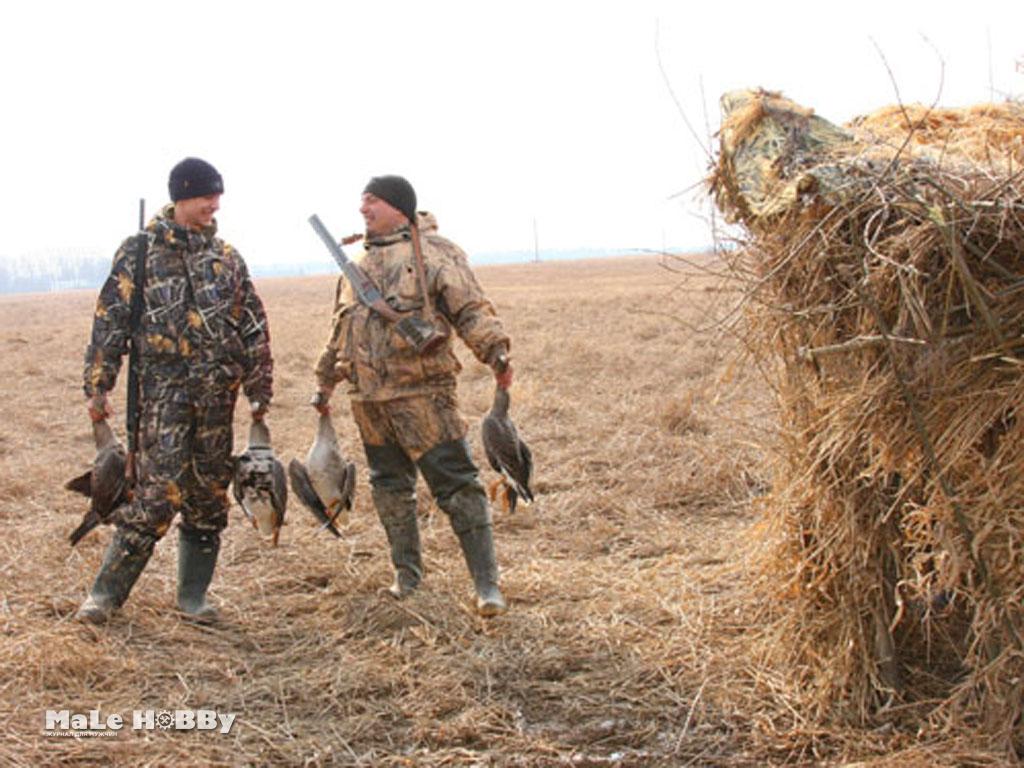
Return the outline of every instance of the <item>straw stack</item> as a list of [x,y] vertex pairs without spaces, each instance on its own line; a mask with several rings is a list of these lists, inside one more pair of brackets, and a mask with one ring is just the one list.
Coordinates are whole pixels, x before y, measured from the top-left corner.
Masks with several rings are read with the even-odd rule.
[[840,128],[774,92],[746,91],[724,95],[720,151],[709,184],[716,203],[729,220],[743,226],[745,247],[725,255],[747,282],[749,342],[776,377],[782,420],[780,462],[768,513],[776,536],[764,583],[774,612],[764,628],[765,638],[798,684],[805,708],[820,715],[869,723],[894,712],[927,715],[935,725],[976,728],[1011,746],[1024,742],[1021,718],[1024,665],[1024,241],[1024,107],[1009,102],[956,110],[891,106]]

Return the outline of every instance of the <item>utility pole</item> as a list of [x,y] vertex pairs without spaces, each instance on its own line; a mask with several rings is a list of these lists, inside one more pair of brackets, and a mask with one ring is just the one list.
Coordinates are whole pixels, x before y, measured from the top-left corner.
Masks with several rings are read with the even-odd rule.
[[539,263],[539,242],[538,237],[537,222],[535,216],[533,220],[534,242],[535,257],[534,261]]

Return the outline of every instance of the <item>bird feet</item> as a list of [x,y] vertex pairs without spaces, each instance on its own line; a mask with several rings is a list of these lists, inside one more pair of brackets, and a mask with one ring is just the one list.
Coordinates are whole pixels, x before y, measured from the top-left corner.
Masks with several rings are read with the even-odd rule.
[[487,495],[492,504],[497,504],[503,513],[508,513],[511,506],[508,493],[509,489],[508,485],[504,477],[499,477],[498,479],[490,483],[487,488]]
[[327,514],[329,525],[335,528],[342,527],[347,527],[350,521],[348,511],[340,499],[333,499],[327,507]]

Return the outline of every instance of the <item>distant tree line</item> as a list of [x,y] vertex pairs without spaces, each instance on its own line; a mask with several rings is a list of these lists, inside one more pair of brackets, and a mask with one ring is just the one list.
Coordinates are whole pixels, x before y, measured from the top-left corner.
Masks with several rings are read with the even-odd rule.
[[99,288],[109,273],[111,265],[109,258],[96,256],[64,255],[63,256],[42,258],[25,257],[15,260],[0,260],[0,294],[32,292],[43,292],[81,288]]

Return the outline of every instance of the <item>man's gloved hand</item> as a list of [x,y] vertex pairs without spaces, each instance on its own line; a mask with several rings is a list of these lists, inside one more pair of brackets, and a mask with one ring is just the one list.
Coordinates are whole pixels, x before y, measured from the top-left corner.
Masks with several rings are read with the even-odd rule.
[[87,399],[87,405],[89,416],[92,422],[97,422],[102,421],[112,414],[107,398],[105,393],[95,393],[93,396]]
[[492,365],[496,382],[499,387],[503,389],[509,389],[513,381],[513,370],[508,353],[504,351],[497,355]]
[[320,387],[310,399],[310,403],[317,411],[321,415],[326,415],[329,411],[329,402],[333,389]]

